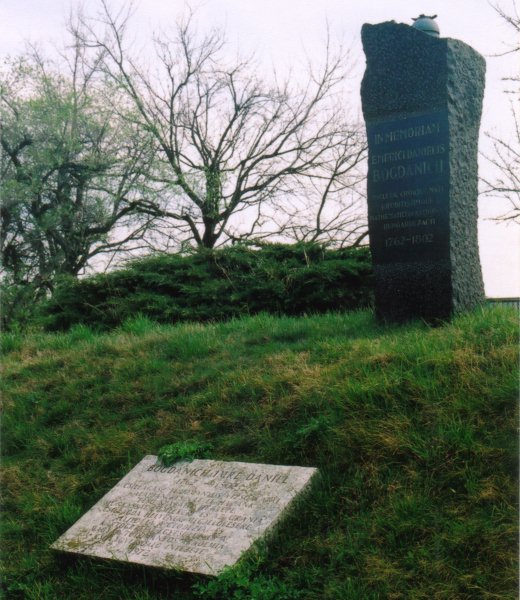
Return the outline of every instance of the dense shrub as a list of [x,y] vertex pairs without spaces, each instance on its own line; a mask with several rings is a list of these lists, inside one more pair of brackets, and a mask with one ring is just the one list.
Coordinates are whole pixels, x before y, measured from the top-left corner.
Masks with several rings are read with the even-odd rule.
[[214,251],[199,251],[190,255],[157,255],[128,263],[124,269],[79,280],[63,280],[53,296],[43,309],[45,327],[49,330],[65,330],[79,322],[102,330],[117,326],[130,317],[140,314],[163,323],[222,320],[245,314],[267,313],[296,315],[334,310],[347,310],[369,305],[371,301],[372,277],[370,256],[367,248],[327,249],[318,245],[292,245],[272,244],[256,249],[244,246],[236,246]]
[[27,331],[35,320],[38,309],[38,291],[35,286],[28,283],[24,284],[15,283],[10,276],[4,274],[0,282],[0,331],[5,331],[13,333],[17,333]]

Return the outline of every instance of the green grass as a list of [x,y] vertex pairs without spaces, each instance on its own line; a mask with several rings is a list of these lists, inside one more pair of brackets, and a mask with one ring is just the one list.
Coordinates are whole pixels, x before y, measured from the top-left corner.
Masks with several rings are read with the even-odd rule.
[[[2,578],[5,598],[94,600],[221,599],[225,600],[362,599],[513,599],[517,597],[517,486],[518,324],[513,310],[494,308],[456,318],[452,323],[435,329],[419,322],[400,327],[378,325],[370,312],[300,318],[255,317],[214,325],[159,326],[144,318],[133,319],[111,334],[97,334],[82,325],[65,334],[4,335],[1,342],[4,354],[2,446],[3,458]],[[210,448],[212,458],[319,467],[322,477],[318,485],[265,551],[252,554],[235,569],[215,579],[53,554],[48,547],[146,454],[154,454],[166,446],[170,451],[194,447]]]

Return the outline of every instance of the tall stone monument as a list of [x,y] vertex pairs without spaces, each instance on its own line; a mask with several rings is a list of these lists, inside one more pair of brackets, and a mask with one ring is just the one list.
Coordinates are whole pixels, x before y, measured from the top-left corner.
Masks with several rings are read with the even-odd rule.
[[366,59],[366,69],[362,83],[361,94],[369,147],[368,186],[368,216],[370,240],[376,284],[376,313],[379,319],[398,322],[419,317],[431,322],[448,319],[452,314],[472,309],[484,300],[484,295],[477,236],[477,165],[478,137],[485,77],[485,61],[477,52],[461,41],[438,37],[436,22],[429,33],[417,27],[433,22],[422,14],[415,27],[393,22],[362,26],[362,38]]

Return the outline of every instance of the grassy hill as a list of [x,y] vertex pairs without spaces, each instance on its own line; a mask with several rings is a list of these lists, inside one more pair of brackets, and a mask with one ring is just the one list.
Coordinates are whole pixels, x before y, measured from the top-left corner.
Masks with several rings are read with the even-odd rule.
[[[6,599],[138,600],[216,598],[240,600],[345,599],[489,599],[517,597],[518,319],[512,310],[493,308],[455,319],[452,323],[435,329],[419,322],[403,327],[377,325],[370,311],[301,318],[254,317],[215,325],[158,326],[140,317],[128,322],[111,334],[97,334],[79,325],[66,334],[3,335],[3,458],[2,579]],[[143,455],[156,453],[163,445],[181,441],[212,444],[212,458],[319,467],[322,479],[297,512],[287,520],[267,551],[251,555],[230,573],[214,579],[52,554],[47,547],[114,485]]]

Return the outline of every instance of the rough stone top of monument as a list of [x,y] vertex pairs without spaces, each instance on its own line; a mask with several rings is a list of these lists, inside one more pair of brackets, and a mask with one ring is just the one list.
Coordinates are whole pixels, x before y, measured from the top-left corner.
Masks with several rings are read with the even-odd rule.
[[156,456],[148,455],[136,466],[90,510],[50,547],[55,550],[164,568],[213,575],[234,564],[255,542],[263,540],[277,526],[289,507],[307,489],[318,472],[315,468],[204,460],[177,463],[169,467],[164,466]]
[[451,68],[456,65],[457,73],[455,78],[463,77],[464,81],[479,80],[483,79],[485,71],[485,60],[481,55],[464,42],[450,38],[438,38],[427,34],[410,25],[388,21],[377,24],[364,24],[361,33],[364,51],[367,59],[366,69],[361,88],[365,119],[397,112],[411,113],[446,108],[449,101],[449,94],[456,80],[450,81]]

